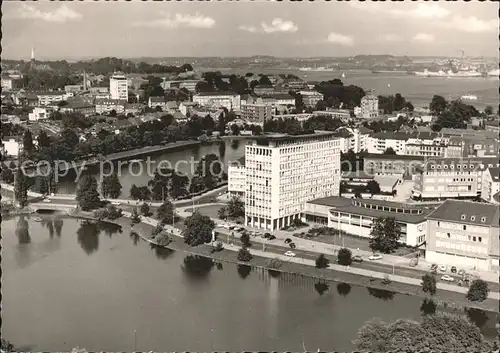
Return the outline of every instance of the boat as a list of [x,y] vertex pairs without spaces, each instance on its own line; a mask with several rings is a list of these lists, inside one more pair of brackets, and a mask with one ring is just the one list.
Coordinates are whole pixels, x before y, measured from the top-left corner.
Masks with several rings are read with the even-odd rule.
[[406,74],[409,72],[405,70],[372,70],[372,73],[377,74],[394,74],[398,75],[402,74]]
[[448,70],[447,75],[447,77],[482,77],[482,73],[475,70],[462,70],[462,69],[454,73],[452,70]]
[[475,95],[464,95],[460,97],[462,100],[478,100],[478,97]]
[[42,220],[43,219],[39,217],[35,217],[34,220],[36,222],[41,222]]

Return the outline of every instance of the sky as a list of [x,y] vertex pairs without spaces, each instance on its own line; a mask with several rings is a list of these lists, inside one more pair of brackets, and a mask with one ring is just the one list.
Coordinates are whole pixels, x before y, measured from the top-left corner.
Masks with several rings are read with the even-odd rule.
[[360,54],[385,54],[419,56],[460,56],[463,49],[466,56],[498,56],[499,9],[495,2],[388,2],[323,2],[276,2],[272,1],[242,2],[142,2],[134,0],[130,2],[49,2],[44,0],[36,2],[2,2],[2,56],[6,59],[29,59],[33,46],[38,60],[71,59],[112,56],[125,58],[194,56],[198,57],[270,55],[280,57],[348,56]]

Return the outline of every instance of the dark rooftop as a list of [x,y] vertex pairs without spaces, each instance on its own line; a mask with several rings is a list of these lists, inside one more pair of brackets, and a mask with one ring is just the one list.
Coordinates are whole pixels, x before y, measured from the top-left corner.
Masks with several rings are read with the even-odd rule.
[[471,224],[486,226],[499,227],[499,209],[498,205],[468,201],[448,199],[443,203],[433,212],[427,217],[431,219],[443,220],[460,223]]
[[230,96],[238,95],[238,94],[233,92],[227,91],[213,91],[211,92],[201,92],[196,95],[201,96],[215,96],[232,95]]
[[365,161],[367,159],[375,159],[392,160],[396,161],[401,160],[411,160],[424,161],[425,157],[424,156],[414,155],[400,155],[380,154],[368,154],[364,157]]

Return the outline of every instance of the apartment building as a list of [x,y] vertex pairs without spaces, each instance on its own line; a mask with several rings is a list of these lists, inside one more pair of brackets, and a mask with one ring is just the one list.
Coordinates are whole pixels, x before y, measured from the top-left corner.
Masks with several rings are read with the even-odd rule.
[[149,97],[148,103],[148,107],[153,109],[157,107],[159,107],[163,110],[165,110],[167,105],[167,103],[164,96],[152,96],[154,97]]
[[287,93],[278,93],[280,94],[267,95],[263,95],[261,98],[263,99],[264,103],[272,105],[275,108],[281,106],[295,106],[295,98],[289,94]]
[[190,92],[195,93],[196,91],[196,86],[199,81],[200,83],[200,80],[174,80],[172,81],[163,81],[160,85],[164,90],[176,88],[179,89],[184,88],[188,90]]
[[349,110],[339,109],[334,109],[328,108],[324,111],[313,111],[313,115],[319,115],[326,116],[330,117],[334,119],[339,119],[343,121],[344,123],[348,122],[351,118],[351,115]]
[[84,115],[85,116],[90,116],[95,115],[96,111],[95,105],[89,103],[82,100],[74,100],[76,101],[71,101],[66,105],[59,108],[59,110],[63,113],[79,113]]
[[95,110],[97,114],[100,114],[109,113],[114,110],[117,114],[123,114],[125,111],[125,104],[127,104],[127,100],[105,99],[96,99],[95,104]]
[[481,189],[481,197],[484,201],[491,202],[495,202],[494,197],[500,190],[500,168],[496,167],[490,167],[482,174]]
[[426,238],[426,216],[432,212],[435,206],[431,205],[407,204],[380,200],[366,199],[352,199],[333,196],[332,197],[320,198],[307,202],[303,214],[303,221],[310,223],[315,223],[325,225],[331,228],[337,229],[353,235],[369,238],[372,229],[373,223],[377,218],[386,218],[391,217],[395,219],[397,223],[401,228],[401,236],[398,242],[411,246],[422,246]]
[[378,99],[374,94],[370,94],[363,97],[362,96],[361,103],[361,118],[366,119],[371,119],[378,118],[379,111],[378,104]]
[[109,88],[111,99],[118,100],[123,100],[128,101],[128,82],[126,76],[122,75],[113,75],[110,79],[110,88]]
[[38,102],[40,106],[46,106],[51,105],[65,100],[69,97],[65,93],[65,92],[58,91],[55,91],[51,92],[45,92],[35,93],[38,98]]
[[260,84],[254,87],[253,91],[256,95],[261,96],[259,95],[273,94],[275,91],[274,87],[271,85],[262,85]]
[[416,155],[430,157],[446,157],[447,151],[447,146],[446,142],[442,139],[438,138],[431,140],[424,140],[416,138],[411,138],[406,141],[403,153],[407,155]]
[[52,114],[53,109],[46,107],[34,107],[32,112],[28,114],[28,120],[34,122],[40,120],[48,119],[50,114],[51,112]]
[[384,153],[387,148],[391,148],[398,154],[405,154],[405,150],[407,141],[410,137],[410,135],[406,133],[396,132],[379,132],[370,134],[368,141],[367,149],[368,153],[379,154]]
[[460,268],[471,270],[475,269],[499,271],[499,205],[467,201],[447,200],[443,203],[427,217],[426,260],[437,264],[454,265]]
[[229,110],[240,111],[240,95],[232,92],[220,91],[216,91],[212,92],[205,92],[199,93],[193,96],[193,102],[206,107],[211,107],[218,108],[223,107]]
[[388,175],[409,176],[413,175],[424,162],[425,157],[421,156],[403,155],[368,154],[364,158],[363,171],[370,175]]
[[412,190],[412,197],[419,199],[471,198],[475,198],[481,195],[482,187],[482,180],[483,172],[488,168],[500,166],[498,158],[494,157],[492,158],[433,158],[425,161],[422,166],[416,169],[413,179],[414,181],[414,186]]
[[281,134],[268,135],[255,137],[246,145],[245,158],[246,179],[245,198],[245,225],[263,229],[274,230],[290,225],[294,219],[299,219],[307,201],[317,198],[338,195],[340,184],[340,149],[339,142],[331,132],[319,133],[293,136]]
[[241,118],[248,121],[253,122],[257,122],[262,123],[267,120],[272,119],[273,108],[272,105],[264,103],[261,97],[256,99],[250,99],[245,102],[241,104]]
[[240,197],[243,201],[245,197],[246,180],[245,161],[245,157],[242,157],[228,165],[228,192],[231,198],[232,196]]
[[493,121],[489,121],[485,122],[485,130],[493,132],[498,134],[499,132],[500,134],[500,127],[498,119]]
[[302,97],[303,102],[305,106],[310,107],[316,107],[316,104],[321,100],[323,100],[323,94],[313,90],[302,90],[298,92]]

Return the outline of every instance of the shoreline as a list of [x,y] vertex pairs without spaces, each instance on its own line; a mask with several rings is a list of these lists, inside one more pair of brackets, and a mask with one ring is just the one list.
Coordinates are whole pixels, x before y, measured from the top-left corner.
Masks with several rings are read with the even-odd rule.
[[[172,241],[166,246],[158,245],[149,235],[155,227],[142,222],[131,226],[129,218],[123,217],[116,220],[110,220],[106,219],[102,221],[120,226],[123,230],[135,233],[145,241],[153,245],[176,251],[182,251],[190,255],[207,257],[215,261],[229,263],[239,266],[247,266],[263,270],[272,271],[281,275],[291,274],[318,280],[320,282],[335,282],[335,284],[345,283],[352,285],[384,291],[387,295],[397,294],[415,296],[424,299],[431,299],[440,307],[463,310],[468,308],[484,310],[490,312],[498,312],[498,300],[488,299],[481,303],[468,302],[464,294],[440,289],[434,297],[422,292],[421,287],[409,284],[393,281],[386,285],[382,284],[380,279],[342,271],[337,271],[333,268],[321,269],[311,266],[288,261],[282,261],[282,266],[278,269],[270,268],[267,263],[269,259],[278,257],[278,255],[267,257],[252,254],[252,260],[248,262],[237,261],[237,252],[240,247],[235,246],[229,247],[227,243],[223,243],[224,247],[222,251],[212,253],[210,244],[193,247],[185,244],[180,236],[168,232]],[[68,216],[77,219],[100,221],[89,215],[80,212]],[[252,253],[252,246],[249,251]]]

